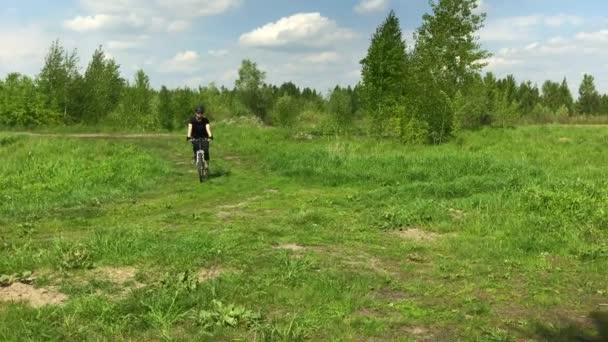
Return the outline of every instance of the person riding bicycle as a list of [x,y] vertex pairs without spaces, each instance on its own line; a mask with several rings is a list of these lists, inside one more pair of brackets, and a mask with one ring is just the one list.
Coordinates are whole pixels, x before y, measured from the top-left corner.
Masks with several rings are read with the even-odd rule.
[[[190,119],[188,126],[187,136],[187,140],[191,141],[193,139],[203,139],[202,146],[204,153],[204,158],[207,163],[208,168],[210,158],[209,149],[209,139],[213,140],[213,136],[212,134],[209,120],[205,116],[205,110],[204,106],[200,105],[195,108],[195,116]],[[194,152],[193,162],[197,162],[196,161],[197,144],[193,143],[193,154]]]

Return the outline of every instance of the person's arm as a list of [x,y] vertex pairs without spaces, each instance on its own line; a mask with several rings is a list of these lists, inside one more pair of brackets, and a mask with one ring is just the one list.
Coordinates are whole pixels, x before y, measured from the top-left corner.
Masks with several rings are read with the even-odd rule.
[[189,122],[188,127],[187,137],[189,140],[192,136],[192,124],[190,123]]
[[210,125],[208,122],[205,127],[206,127],[206,132],[207,130],[208,136],[211,140],[213,137],[211,130]]

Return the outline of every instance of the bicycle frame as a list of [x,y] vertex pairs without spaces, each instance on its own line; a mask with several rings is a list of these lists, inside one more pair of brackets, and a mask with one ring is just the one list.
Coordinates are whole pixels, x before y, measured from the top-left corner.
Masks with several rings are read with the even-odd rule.
[[199,175],[199,180],[202,182],[205,177],[206,179],[207,175],[208,169],[208,165],[205,159],[205,155],[204,150],[202,146],[203,142],[207,141],[207,139],[192,139],[192,143],[196,145],[196,163]]

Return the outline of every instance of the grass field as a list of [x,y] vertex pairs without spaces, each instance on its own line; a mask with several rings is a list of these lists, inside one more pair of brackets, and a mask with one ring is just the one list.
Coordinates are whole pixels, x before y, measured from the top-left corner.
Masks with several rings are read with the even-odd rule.
[[201,185],[189,160],[191,151],[181,135],[132,138],[101,138],[0,135],[0,275],[0,340],[143,340],[412,341],[559,341],[608,339],[608,185],[606,174],[608,139],[605,127],[532,126],[509,130],[484,130],[465,134],[444,146],[411,147],[369,138],[307,137],[300,139],[288,131],[232,124],[217,127],[212,149],[211,180]]

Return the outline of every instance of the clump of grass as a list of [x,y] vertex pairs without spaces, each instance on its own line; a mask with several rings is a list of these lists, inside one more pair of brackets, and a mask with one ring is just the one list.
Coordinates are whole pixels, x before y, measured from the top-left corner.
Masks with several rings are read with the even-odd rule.
[[62,250],[60,251],[58,265],[60,270],[66,271],[70,270],[83,269],[90,269],[94,268],[93,256],[89,249],[84,245],[78,244]]
[[0,217],[26,217],[44,213],[51,209],[82,205],[99,205],[106,199],[120,198],[129,195],[154,183],[169,171],[167,164],[161,159],[132,146],[121,143],[102,141],[88,141],[54,138],[20,138],[6,137],[0,144],[0,182]]

